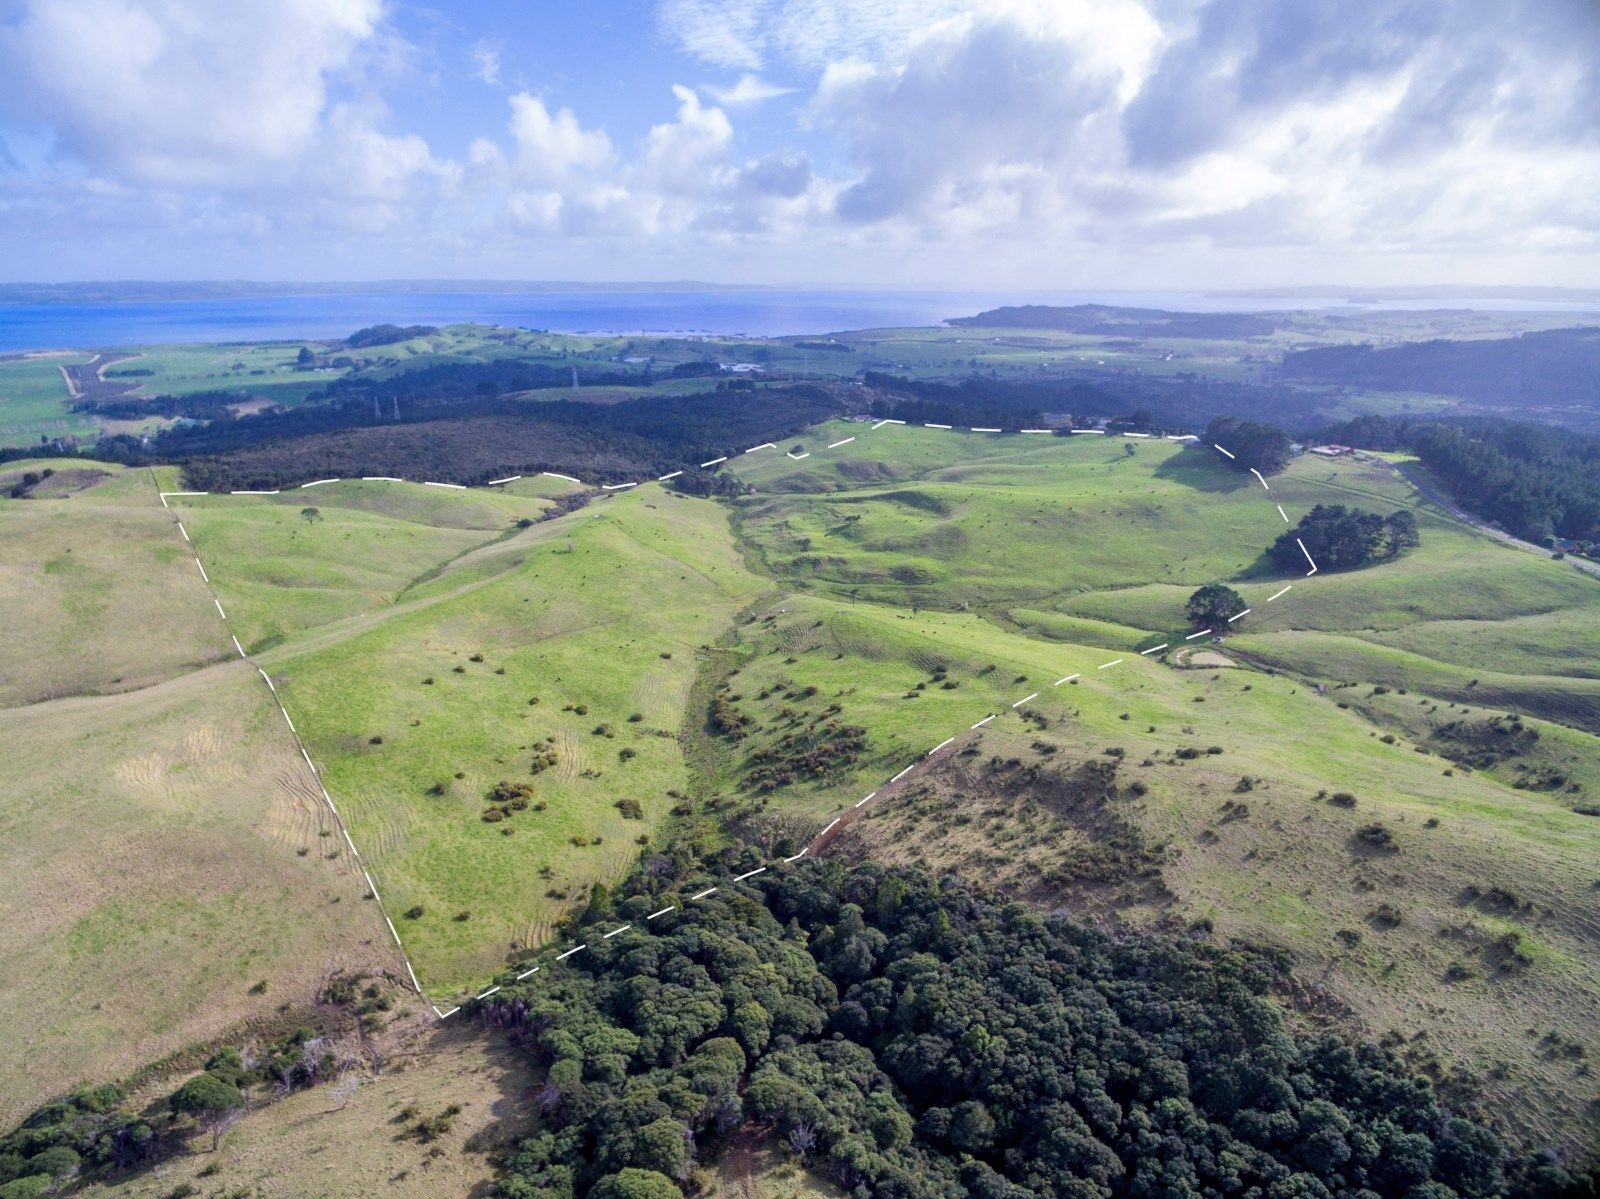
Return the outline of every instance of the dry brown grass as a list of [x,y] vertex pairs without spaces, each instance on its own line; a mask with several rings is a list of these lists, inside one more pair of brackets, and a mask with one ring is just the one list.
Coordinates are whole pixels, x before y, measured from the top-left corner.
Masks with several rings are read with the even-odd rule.
[[129,691],[221,659],[232,650],[191,556],[174,526],[175,515],[163,509],[147,473],[108,470],[100,481],[75,492],[46,479],[39,499],[0,499],[0,612],[5,613],[5,633],[0,638],[0,706],[13,706],[74,695]]
[[234,661],[126,695],[61,700],[0,711],[0,759],[7,767],[0,789],[0,924],[0,1003],[10,1015],[0,1047],[0,1124],[78,1082],[108,1080],[254,1021],[272,1021],[312,1001],[330,971],[341,966],[403,971],[362,880],[330,823],[282,720],[249,664]]
[[[446,1030],[432,1022],[409,1025],[410,1035],[390,1051],[379,1072],[361,1071],[361,1087],[341,1110],[326,1086],[302,1091],[250,1114],[229,1132],[215,1155],[204,1135],[193,1138],[188,1153],[134,1178],[84,1189],[82,1195],[95,1199],[161,1199],[186,1182],[203,1195],[249,1194],[253,1199],[367,1199],[378,1194],[396,1199],[434,1199],[438,1196],[482,1196],[494,1173],[484,1149],[526,1130],[534,1077],[522,1056],[499,1039],[466,1024]],[[408,1109],[431,1118],[454,1104],[461,1108],[449,1132],[426,1145],[410,1134],[415,1122],[400,1117]]]

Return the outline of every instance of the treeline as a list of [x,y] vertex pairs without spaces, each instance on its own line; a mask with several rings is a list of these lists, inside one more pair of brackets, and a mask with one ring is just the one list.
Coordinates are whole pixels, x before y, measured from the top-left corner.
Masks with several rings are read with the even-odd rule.
[[151,397],[123,396],[111,399],[77,401],[72,406],[73,411],[107,419],[138,420],[154,417],[169,418],[186,418],[203,421],[227,421],[235,419],[234,407],[250,398],[247,391],[210,390],[183,395],[163,394]]
[[1590,553],[1600,549],[1600,438],[1583,436],[1548,427],[1478,418],[1449,422],[1399,421],[1371,415],[1325,428],[1318,436],[1358,447],[1390,451],[1411,449],[1461,506],[1527,540],[1548,544],[1552,538],[1568,539]]
[[436,335],[440,331],[437,327],[425,325],[399,326],[389,323],[360,328],[345,339],[345,345],[351,348],[366,348],[398,343],[416,338]]
[[498,1192],[509,1199],[673,1199],[690,1192],[751,1123],[770,1132],[780,1152],[865,1199],[1074,1199],[1199,1194],[1437,1199],[1572,1195],[1582,1183],[1546,1156],[1517,1157],[1487,1128],[1443,1107],[1430,1085],[1376,1045],[1294,1037],[1268,994],[1276,969],[1265,957],[1154,937],[1111,938],[1017,904],[996,906],[952,880],[868,864],[814,863],[723,892],[715,902],[614,941],[598,935],[620,923],[637,923],[705,880],[671,858],[654,857],[613,896],[597,895],[578,934],[591,948],[566,970],[507,985],[477,1010],[517,1038],[545,1079],[534,1094],[539,1128],[511,1153]]
[[1591,412],[1600,411],[1600,328],[1583,327],[1521,334],[1517,337],[1458,341],[1436,340],[1377,349],[1369,345],[1323,347],[1285,354],[1276,374],[1285,378],[1311,378],[1356,388],[1456,395],[1483,403],[1519,408],[1577,407]]
[[1402,509],[1386,516],[1340,505],[1317,504],[1303,516],[1294,528],[1278,537],[1269,551],[1270,558],[1281,569],[1303,573],[1307,565],[1301,542],[1320,571],[1346,570],[1393,558],[1421,544],[1417,521],[1409,510]]
[[1212,420],[1206,428],[1203,436],[1206,443],[1226,450],[1225,461],[1234,469],[1242,471],[1257,470],[1264,475],[1279,473],[1288,464],[1291,454],[1291,442],[1288,434],[1282,429],[1270,424],[1240,419],[1235,416],[1223,416]]

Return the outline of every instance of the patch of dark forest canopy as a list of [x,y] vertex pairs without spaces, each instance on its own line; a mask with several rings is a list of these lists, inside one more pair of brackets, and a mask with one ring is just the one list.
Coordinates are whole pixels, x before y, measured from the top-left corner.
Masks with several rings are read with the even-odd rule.
[[545,1078],[534,1095],[541,1126],[509,1155],[500,1194],[516,1199],[580,1195],[675,1197],[753,1121],[790,1155],[864,1199],[1054,1199],[1185,1194],[1452,1197],[1576,1194],[1577,1180],[1546,1156],[1515,1156],[1488,1128],[1442,1106],[1431,1086],[1379,1046],[1294,1037],[1268,993],[1276,967],[1249,953],[1151,937],[1110,938],[1019,904],[995,906],[952,880],[876,866],[816,862],[735,890],[650,934],[602,939],[600,929],[642,920],[704,877],[669,879],[680,866],[655,858],[590,914],[589,950],[566,971],[507,986],[476,1008],[487,1022],[512,1031]]

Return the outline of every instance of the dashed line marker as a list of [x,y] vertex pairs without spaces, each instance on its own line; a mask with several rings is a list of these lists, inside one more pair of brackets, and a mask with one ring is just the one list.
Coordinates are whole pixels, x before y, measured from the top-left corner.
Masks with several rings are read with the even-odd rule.
[[494,486],[520,480],[523,476],[519,475],[514,475],[503,478],[489,481],[488,486]]
[[439,488],[462,490],[467,490],[465,485],[443,482],[425,481],[423,485]]
[[1103,670],[1112,667],[1123,662],[1124,658],[1119,658],[1101,665],[1096,669]]
[[782,860],[786,863],[791,863],[798,860],[808,852],[808,848],[802,848],[798,853]]
[[1139,651],[1142,656],[1146,656],[1169,648],[1168,643],[1163,643],[1159,645],[1145,650]]
[[1212,630],[1208,628],[1186,636],[1185,639],[1187,641],[1210,634]]
[[231,638],[235,648],[241,658],[246,658],[247,656],[242,646],[239,642],[236,636],[232,636]]
[[999,428],[979,427],[972,427],[971,431],[975,433],[999,433],[1003,430]]
[[1069,431],[1075,434],[1103,434],[1104,430],[1096,428],[1073,428]]
[[1070,682],[1079,678],[1079,674],[1074,673],[1056,680],[1053,686],[1058,686]]
[[769,442],[748,448],[744,453],[749,454],[765,448],[777,448],[775,443]]
[[408,958],[404,958],[406,966],[412,982],[414,989],[418,995],[422,995],[423,991]]
[[924,422],[925,427],[935,429],[948,430],[952,428],[952,426],[947,424],[940,424],[929,422]]
[[635,482],[626,482],[626,483],[615,485],[602,485],[602,490],[615,491],[627,489],[637,486]]
[[1317,565],[1311,556],[1300,538],[1296,538],[1297,544],[1301,549],[1311,567],[1307,577],[1316,573],[1318,569]]
[[1258,469],[1254,468],[1250,468],[1252,474],[1254,474],[1261,483],[1263,488],[1270,491],[1270,488]]
[[[404,482],[404,480],[398,477],[376,476],[363,476],[362,481]],[[490,481],[489,486],[511,481],[522,476],[513,476],[509,478]]]
[[168,493],[160,493],[161,495],[171,497],[186,497],[205,496],[209,494],[207,491],[177,491]]
[[1231,460],[1236,456],[1219,445],[1212,446]]
[[276,690],[275,686],[270,678],[262,668],[258,667],[258,671],[275,696]]
[[792,452],[787,452],[787,456],[794,460],[801,460],[809,457],[811,452],[803,452],[799,454],[796,454]]
[[646,919],[652,920],[677,910],[675,906],[670,905],[651,914]]
[[439,1019],[445,1019],[455,1014],[460,1011],[460,1007],[456,1006],[444,1011],[440,1011],[436,1006],[434,1010],[439,1014]]
[[945,740],[927,752],[926,756],[930,756],[938,752],[947,746],[953,743],[955,737],[950,737]]
[[837,448],[846,444],[853,442],[856,438],[852,436],[830,444],[826,447],[829,449]]
[[516,976],[516,981],[521,981],[538,972],[540,968],[535,966],[530,969],[521,973]]
[[1250,613],[1253,609],[1247,608],[1245,610],[1235,615],[1228,618],[1228,623],[1232,623]]
[[280,704],[280,710],[282,713],[291,732],[297,733],[293,724],[292,720],[286,710]]
[[234,490],[229,493],[235,495],[275,495],[281,493],[277,490]]
[[1272,602],[1288,592],[1292,589],[1292,585],[1287,585],[1272,596],[1268,598],[1267,602]]
[[198,558],[195,558],[196,564],[202,576],[203,580],[209,583],[209,578],[203,565]]
[[825,835],[840,822],[841,817],[835,817],[831,822],[820,831],[818,835],[819,837]]
[[768,867],[762,866],[746,872],[735,877],[732,881],[739,882],[764,872]]
[[301,748],[302,755],[308,767],[315,775],[316,769],[303,745]]
[[863,806],[877,795],[876,789],[855,803],[854,807],[858,808]]
[[719,889],[714,886],[689,897],[692,900],[698,900],[703,899],[715,893]]
[[551,477],[560,479],[581,485],[581,481],[573,476],[547,471],[541,471],[541,475],[545,477]]
[[[359,858],[360,855],[347,829],[341,829],[348,846],[355,857]],[[369,877],[368,881],[370,889],[376,898],[376,889],[371,886],[371,881]]]
[[1122,436],[1136,438],[1148,438],[1153,435],[1148,433],[1125,431]]
[[570,957],[577,953],[582,951],[587,948],[587,944],[581,944],[557,956],[555,960],[560,961]]
[[898,781],[915,768],[915,762],[902,770],[891,778],[890,782],[893,783]]
[[226,614],[219,600],[214,597],[214,603],[220,615],[225,622],[226,620]]
[[1014,709],[1031,700],[1037,697],[1039,693],[1035,692],[1015,702],[1010,706]]
[[624,925],[605,934],[602,939],[609,939],[633,927],[631,923]]
[[477,1000],[482,1000],[502,989],[500,986],[496,985],[480,993],[476,997]]
[[680,476],[683,474],[683,470],[678,470],[659,477],[657,481],[667,481]]
[[723,456],[700,464],[701,468],[707,468],[721,463],[727,461],[727,456]]
[[1024,434],[1051,434],[1055,430],[1046,428],[1025,428],[1018,431]]
[[300,486],[304,489],[341,481],[341,479],[335,478],[328,478],[305,483]]
[[987,716],[970,726],[974,730],[982,727],[995,719],[995,716],[992,714]]
[[1289,519],[1281,506],[1282,505],[1275,505],[1280,515],[1285,523],[1290,523]]
[[181,520],[178,524],[178,528],[185,541],[188,542],[191,540]]

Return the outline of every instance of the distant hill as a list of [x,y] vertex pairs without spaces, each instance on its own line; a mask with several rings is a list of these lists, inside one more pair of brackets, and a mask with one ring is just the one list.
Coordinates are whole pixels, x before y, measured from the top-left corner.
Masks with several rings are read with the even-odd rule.
[[957,327],[1050,329],[1083,334],[1125,336],[1239,339],[1272,335],[1282,322],[1275,314],[1219,313],[1189,313],[1087,304],[1067,307],[1042,305],[1004,306],[971,316],[947,319],[946,324]]
[[1496,406],[1573,406],[1600,411],[1600,327],[1580,327],[1522,334],[1518,337],[1468,341],[1436,340],[1379,349],[1366,345],[1324,347],[1286,354],[1277,373],[1284,379],[1314,380],[1377,390],[1426,392],[1453,395]]

